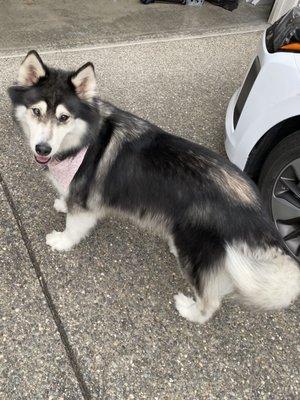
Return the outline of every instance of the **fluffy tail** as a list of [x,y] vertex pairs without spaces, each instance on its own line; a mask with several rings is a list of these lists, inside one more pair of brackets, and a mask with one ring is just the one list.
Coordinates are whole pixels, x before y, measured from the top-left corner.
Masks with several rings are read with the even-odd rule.
[[226,269],[233,281],[235,287],[241,296],[244,302],[261,309],[270,310],[288,307],[297,297],[300,293],[300,270],[295,260],[285,254],[279,249],[274,248],[264,249],[252,249],[247,246],[233,245],[228,245],[226,251],[227,256],[226,263]]

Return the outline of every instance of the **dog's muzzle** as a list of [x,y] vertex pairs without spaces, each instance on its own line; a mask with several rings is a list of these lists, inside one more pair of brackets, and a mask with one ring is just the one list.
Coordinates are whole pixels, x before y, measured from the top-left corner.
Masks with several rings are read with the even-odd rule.
[[35,146],[36,156],[35,154],[35,159],[38,163],[42,164],[46,164],[50,161],[51,157],[48,155],[51,153],[52,149],[47,143],[40,143]]

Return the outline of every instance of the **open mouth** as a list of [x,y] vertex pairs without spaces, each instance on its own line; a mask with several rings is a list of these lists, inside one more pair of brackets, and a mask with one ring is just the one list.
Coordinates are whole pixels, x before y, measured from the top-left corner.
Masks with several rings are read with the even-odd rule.
[[38,162],[40,164],[46,164],[50,161],[51,157],[45,156],[35,155],[35,159],[37,163]]

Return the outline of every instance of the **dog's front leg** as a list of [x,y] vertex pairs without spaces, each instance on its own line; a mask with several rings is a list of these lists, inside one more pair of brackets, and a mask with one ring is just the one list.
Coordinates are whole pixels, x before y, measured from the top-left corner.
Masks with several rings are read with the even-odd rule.
[[59,198],[55,199],[54,204],[54,208],[57,212],[66,213],[68,212],[67,204],[64,197],[62,196]]
[[90,211],[82,209],[74,209],[67,213],[66,222],[66,227],[64,231],[60,232],[54,231],[46,236],[46,243],[54,250],[62,251],[66,251],[70,250],[73,246],[79,243],[89,232],[95,225],[98,218],[96,214]]
[[55,188],[59,195],[59,198],[56,198],[53,205],[54,209],[58,212],[65,213],[67,213],[68,209],[66,200],[68,196],[69,188],[67,189],[63,188],[57,181],[53,175],[49,172],[48,171],[47,176]]

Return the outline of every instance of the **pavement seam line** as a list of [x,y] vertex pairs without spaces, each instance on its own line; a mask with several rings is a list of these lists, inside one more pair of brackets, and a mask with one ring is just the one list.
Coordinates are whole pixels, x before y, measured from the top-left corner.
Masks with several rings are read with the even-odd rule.
[[27,251],[29,258],[34,269],[47,304],[49,308],[63,344],[71,367],[76,377],[84,400],[91,400],[91,394],[84,379],[76,358],[76,356],[68,338],[68,336],[62,322],[53,300],[46,281],[44,277],[39,264],[37,260],[26,231],[23,225],[21,217],[18,212],[13,199],[1,173],[0,174],[0,183],[7,201],[10,207]]
[[[44,50],[39,51],[39,54],[44,55],[51,54],[74,53],[84,51],[92,51],[105,49],[127,47],[147,44],[166,43],[180,41],[187,41],[210,38],[253,33],[259,32],[263,32],[268,25],[269,24],[265,24],[256,28],[224,32],[206,33],[197,35],[185,36],[176,36],[165,38],[161,38],[145,39],[113,43],[109,43],[100,45],[75,47],[58,49],[58,50]],[[11,59],[18,58],[26,56],[27,52],[23,52],[25,53],[20,53],[8,55],[0,55],[0,59]]]

